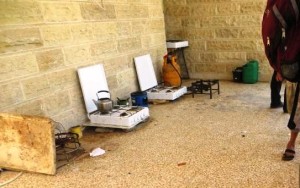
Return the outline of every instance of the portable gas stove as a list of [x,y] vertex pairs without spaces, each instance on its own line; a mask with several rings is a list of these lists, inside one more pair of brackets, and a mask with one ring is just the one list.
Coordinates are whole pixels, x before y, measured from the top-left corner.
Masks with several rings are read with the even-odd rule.
[[151,58],[149,54],[133,58],[135,59],[135,65],[138,77],[140,87],[141,91],[146,91],[147,93],[147,98],[151,100],[157,99],[168,100],[174,100],[187,93],[187,89],[186,86],[178,87],[172,87],[160,86],[158,85],[156,77]]
[[89,114],[89,118],[93,124],[98,123],[105,127],[120,128],[129,129],[142,122],[147,120],[149,116],[149,109],[144,107],[131,106],[114,106],[114,108],[111,112],[103,114],[98,111],[97,111],[93,113]]
[[153,88],[152,88],[146,91],[148,99],[155,99],[170,100],[174,100],[178,98],[188,92],[186,87],[170,87],[162,86],[158,86]]
[[106,127],[112,128],[131,129],[136,125],[147,120],[149,117],[149,111],[148,107],[124,106],[114,106],[110,112],[104,114],[99,112],[93,100],[97,100],[97,96],[96,93],[101,90],[109,91],[108,88],[105,74],[104,69],[102,64],[97,64],[99,65],[94,65],[86,67],[80,68],[79,67],[78,72],[81,88],[83,95],[86,108],[90,122],[86,124],[87,126]]

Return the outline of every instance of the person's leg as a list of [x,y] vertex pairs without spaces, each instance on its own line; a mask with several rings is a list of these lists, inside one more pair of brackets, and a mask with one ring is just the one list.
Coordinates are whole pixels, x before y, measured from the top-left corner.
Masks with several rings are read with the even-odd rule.
[[275,71],[274,70],[272,77],[270,85],[271,91],[271,103],[270,107],[272,108],[276,108],[284,106],[283,105],[281,101],[280,91],[281,91],[282,82],[276,80],[276,76],[277,72]]
[[284,93],[284,98],[283,107],[283,111],[284,113],[288,113],[287,107],[287,103],[286,99],[287,101],[286,96],[287,98],[286,93],[286,88],[285,86]]
[[286,148],[289,149],[290,149],[294,150],[295,146],[295,144],[298,134],[298,132],[295,132],[291,131],[290,139],[289,140]]
[[295,144],[298,134],[298,132],[295,132],[291,131],[290,139],[289,140],[287,144],[286,149],[282,157],[282,160],[287,161],[293,160],[295,155]]

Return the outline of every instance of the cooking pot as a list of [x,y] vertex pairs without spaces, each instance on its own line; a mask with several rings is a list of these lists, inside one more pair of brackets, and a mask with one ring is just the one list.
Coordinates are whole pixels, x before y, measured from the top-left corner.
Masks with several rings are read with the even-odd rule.
[[111,98],[110,92],[109,94],[109,91],[103,90],[101,90],[96,93],[98,100],[99,101],[93,100],[95,104],[100,112],[101,113],[108,113],[112,110],[113,106],[113,101],[109,98],[100,98],[99,95],[101,93],[108,93]]
[[122,105],[129,106],[129,100],[130,98],[125,99],[121,99],[117,97],[117,103],[118,105]]

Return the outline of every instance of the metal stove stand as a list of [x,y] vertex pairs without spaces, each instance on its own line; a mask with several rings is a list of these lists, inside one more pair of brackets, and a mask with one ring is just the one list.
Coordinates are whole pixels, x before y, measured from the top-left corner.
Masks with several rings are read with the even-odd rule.
[[59,168],[67,164],[72,160],[84,152],[85,152],[80,143],[78,134],[74,133],[59,133],[55,134],[56,156],[56,160],[57,158],[56,164],[57,162],[57,168]]
[[188,87],[188,89],[192,94],[193,99],[194,97],[194,95],[197,94],[208,94],[210,95],[210,99],[212,99],[212,94],[218,92],[219,95],[220,93],[220,89],[219,80],[201,80],[203,79],[196,81],[192,83],[190,87]]

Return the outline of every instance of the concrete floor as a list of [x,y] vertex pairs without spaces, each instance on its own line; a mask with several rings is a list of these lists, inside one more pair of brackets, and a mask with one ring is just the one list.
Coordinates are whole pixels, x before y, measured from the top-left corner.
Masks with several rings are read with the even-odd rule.
[[[166,104],[150,105],[151,118],[148,122],[140,125],[130,132],[115,131],[108,133],[96,133],[90,129],[86,130],[81,141],[83,146],[87,151],[92,148],[99,147],[106,150],[106,155],[95,157],[86,157],[59,168],[55,177],[41,174],[25,173],[6,187],[113,187],[231,187],[299,187],[299,168],[300,156],[296,155],[295,160],[290,162],[281,161],[282,154],[289,136],[289,131],[286,125],[289,115],[283,113],[282,109],[270,109],[269,83],[243,84],[228,82],[221,82],[221,95],[214,94],[211,100],[208,95],[197,95],[193,99],[191,95],[187,95],[175,101]],[[11,177],[15,176],[18,172],[3,172],[0,176],[2,182]],[[296,145],[296,152],[300,152],[299,145]]]

